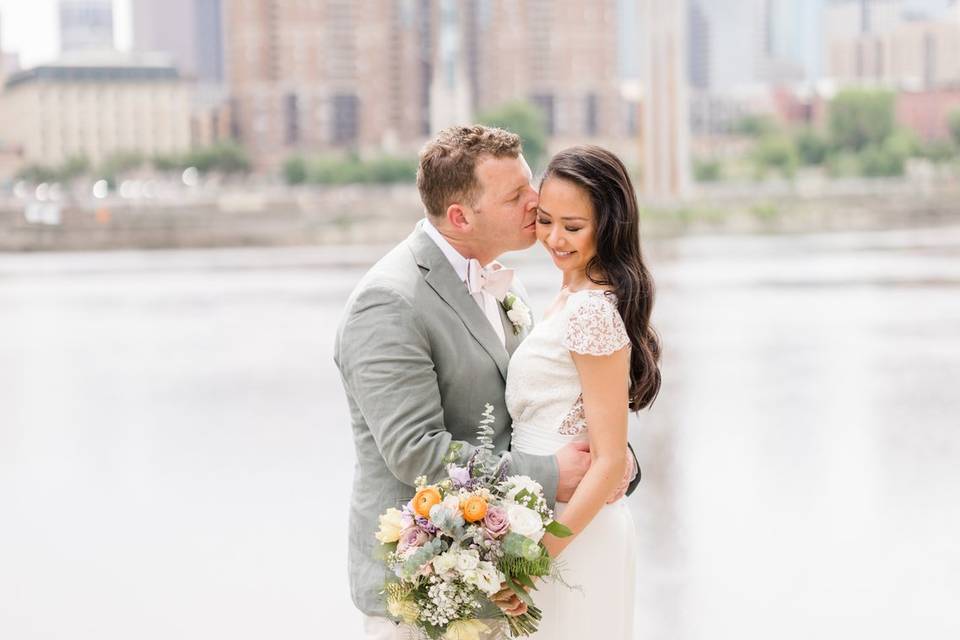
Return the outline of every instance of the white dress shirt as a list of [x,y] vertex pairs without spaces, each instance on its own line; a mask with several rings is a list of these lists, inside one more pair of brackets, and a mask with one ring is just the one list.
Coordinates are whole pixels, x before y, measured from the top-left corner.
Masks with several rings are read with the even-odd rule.
[[[460,279],[468,289],[467,280],[467,275],[469,259],[460,254],[432,224],[429,218],[424,218],[423,230],[439,248],[451,264]],[[472,294],[472,296],[486,316],[491,325],[498,336],[502,344],[506,345],[506,338],[500,311],[500,304],[493,295],[485,290]]]

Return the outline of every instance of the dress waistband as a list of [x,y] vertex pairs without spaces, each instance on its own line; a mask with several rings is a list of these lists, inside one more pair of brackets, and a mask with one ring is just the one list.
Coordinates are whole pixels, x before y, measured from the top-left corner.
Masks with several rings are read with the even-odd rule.
[[514,422],[511,443],[511,449],[517,451],[534,455],[551,455],[570,442],[587,439],[587,434],[567,435],[563,434],[558,431],[551,431],[534,425]]

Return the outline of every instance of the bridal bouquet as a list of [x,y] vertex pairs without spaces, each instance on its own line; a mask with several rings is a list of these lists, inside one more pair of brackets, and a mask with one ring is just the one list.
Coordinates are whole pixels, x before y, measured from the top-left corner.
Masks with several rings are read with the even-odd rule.
[[[505,620],[512,637],[528,635],[536,631],[541,615],[526,589],[536,589],[532,578],[552,575],[556,570],[540,541],[546,531],[561,538],[570,535],[569,529],[553,519],[553,512],[546,504],[541,485],[525,475],[508,475],[509,457],[497,458],[493,453],[493,406],[487,405],[478,431],[480,444],[464,467],[456,465],[456,450],[446,459],[447,479],[429,485],[424,477],[418,478],[416,496],[400,509],[392,508],[380,516],[380,528],[376,535],[382,546],[384,562],[394,576],[383,588],[389,615],[417,628],[432,640],[475,640],[489,629],[480,618]],[[505,585],[529,606],[522,616],[508,616],[491,604],[491,597]]]

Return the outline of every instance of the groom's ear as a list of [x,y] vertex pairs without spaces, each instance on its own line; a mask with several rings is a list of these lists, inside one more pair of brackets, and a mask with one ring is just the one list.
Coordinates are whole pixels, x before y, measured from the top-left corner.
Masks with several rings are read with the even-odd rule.
[[454,203],[449,206],[446,211],[446,216],[447,220],[453,228],[459,231],[465,231],[472,225],[464,206],[458,203]]

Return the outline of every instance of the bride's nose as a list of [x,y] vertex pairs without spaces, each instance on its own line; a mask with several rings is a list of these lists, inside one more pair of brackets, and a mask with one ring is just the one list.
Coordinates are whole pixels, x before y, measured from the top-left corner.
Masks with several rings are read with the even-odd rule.
[[559,225],[554,224],[551,228],[547,238],[548,243],[552,248],[556,248],[558,243],[560,234],[559,229]]

